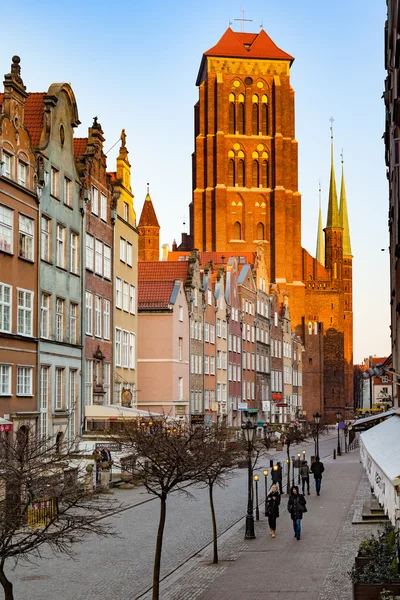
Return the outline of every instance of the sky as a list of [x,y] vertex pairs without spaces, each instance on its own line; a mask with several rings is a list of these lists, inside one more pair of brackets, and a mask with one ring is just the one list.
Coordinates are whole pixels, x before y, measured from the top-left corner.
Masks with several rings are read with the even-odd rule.
[[343,147],[346,187],[353,258],[354,363],[370,355],[387,356],[390,351],[390,292],[387,214],[388,196],[383,139],[385,117],[382,96],[384,85],[384,25],[386,17],[386,0],[336,0],[332,2],[317,0],[203,0],[199,2],[180,0],[140,2],[136,0],[93,1],[19,0],[17,19],[11,2],[2,5],[2,42],[0,50],[0,72],[8,74],[13,54],[21,56],[22,76],[28,91],[46,91],[52,82],[70,82],[76,97],[81,124],[75,134],[84,138],[94,116],[98,116],[106,137],[105,150],[108,154],[108,168],[114,171],[118,145],[109,150],[118,140],[122,127],[126,130],[136,211],[139,218],[146,192],[147,181],[161,228],[160,242],[170,244],[189,228],[188,207],[191,200],[191,155],[194,149],[193,108],[199,95],[195,83],[203,52],[215,45],[230,24],[234,30],[240,31],[242,10],[247,20],[243,31],[258,32],[261,26],[281,49],[295,57],[291,70],[291,84],[295,91],[296,113],[296,138],[299,143],[299,190],[302,195],[302,245],[315,256],[318,210],[318,187],[321,182],[323,215],[326,220],[330,165],[330,117],[334,118],[335,171],[339,190],[341,169],[340,154]]

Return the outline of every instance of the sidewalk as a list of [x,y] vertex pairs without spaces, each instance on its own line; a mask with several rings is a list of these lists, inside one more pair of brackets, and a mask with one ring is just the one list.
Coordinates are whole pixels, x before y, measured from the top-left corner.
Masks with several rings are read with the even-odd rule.
[[161,585],[162,600],[259,600],[329,600],[351,600],[351,588],[347,573],[353,563],[359,542],[375,529],[375,525],[351,525],[354,510],[370,493],[359,458],[358,449],[335,460],[324,459],[325,469],[320,497],[316,496],[312,479],[311,496],[306,496],[308,512],[304,516],[302,524],[302,540],[294,539],[291,519],[286,510],[287,496],[282,496],[281,513],[277,527],[277,536],[274,540],[269,536],[268,525],[261,509],[260,522],[256,522],[256,539],[244,541],[244,522],[227,541],[220,540],[220,564],[215,566],[210,563],[211,549],[191,561]]

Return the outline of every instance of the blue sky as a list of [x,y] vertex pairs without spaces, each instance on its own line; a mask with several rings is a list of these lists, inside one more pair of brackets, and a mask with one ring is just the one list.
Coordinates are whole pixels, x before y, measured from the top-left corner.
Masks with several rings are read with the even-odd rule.
[[[302,194],[302,244],[309,252],[315,253],[318,201],[318,181],[321,181],[324,218],[326,214],[330,161],[330,116],[334,117],[335,163],[338,187],[340,183],[340,152],[343,147],[354,270],[354,361],[358,362],[370,354],[381,356],[390,353],[389,320],[389,265],[387,220],[388,193],[382,136],[384,129],[384,107],[382,97],[385,76],[383,28],[386,16],[386,2],[382,0],[337,0],[332,3],[319,0],[241,0],[203,0],[199,2],[154,0],[146,3],[133,0],[70,2],[20,0],[17,18],[11,2],[2,6],[3,33],[0,53],[2,73],[9,72],[12,54],[20,54],[23,79],[29,91],[44,91],[55,81],[71,82],[76,96],[81,123],[76,135],[84,137],[94,115],[98,115],[106,136],[105,150],[111,147],[125,127],[132,168],[132,183],[138,217],[145,197],[147,180],[161,227],[161,243],[169,243],[188,227],[188,205],[191,199],[191,154],[193,150],[193,107],[197,99],[196,77],[203,52],[215,45],[231,21],[233,29],[240,30],[240,24],[233,20],[243,14],[253,22],[245,24],[245,31],[258,32],[261,24],[278,46],[296,58],[291,71],[291,81],[296,94],[296,137],[299,142],[299,190]],[[114,169],[116,152],[116,148],[109,152],[109,169]]]

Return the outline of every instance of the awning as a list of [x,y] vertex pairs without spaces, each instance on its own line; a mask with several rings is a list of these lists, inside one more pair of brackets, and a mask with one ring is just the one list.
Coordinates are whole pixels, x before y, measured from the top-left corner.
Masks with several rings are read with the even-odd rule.
[[[111,419],[112,420],[143,417],[165,417],[162,415],[133,408],[125,407],[118,405],[85,405],[85,417],[94,420],[94,419],[105,420]],[[167,420],[174,420],[167,416]]]
[[396,413],[391,417],[362,433],[360,437],[360,449],[361,459],[374,492],[380,503],[384,508],[392,522],[395,523],[396,513],[396,509],[400,509],[399,498],[397,494],[397,489],[400,489],[400,414]]
[[0,418],[0,432],[5,432],[12,431],[13,429],[13,423],[3,418]]
[[381,420],[386,418],[391,417],[396,414],[395,409],[389,409],[391,410],[358,419],[349,426],[349,429],[352,429],[354,431],[364,431],[370,427],[374,425]]

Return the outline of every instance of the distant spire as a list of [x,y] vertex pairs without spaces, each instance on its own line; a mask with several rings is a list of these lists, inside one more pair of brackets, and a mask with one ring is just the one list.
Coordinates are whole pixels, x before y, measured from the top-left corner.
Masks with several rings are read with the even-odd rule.
[[341,186],[340,201],[340,210],[339,214],[340,222],[340,226],[343,227],[343,256],[352,256],[351,247],[349,226],[345,185],[344,174],[344,166],[343,149],[341,154],[342,170]]
[[316,258],[320,264],[324,266],[325,262],[324,240],[323,229],[322,211],[321,204],[321,185],[319,181],[319,211],[318,222],[317,237],[316,254]]
[[337,193],[336,188],[335,174],[334,169],[334,161],[333,138],[333,124],[334,120],[331,116],[330,120],[331,124],[330,130],[331,132],[331,167],[330,180],[329,193],[328,210],[327,221],[326,228],[333,228],[340,227]]
[[149,191],[149,183],[147,183],[147,192],[141,214],[139,222],[138,227],[155,227],[159,229],[159,225],[152,201]]

